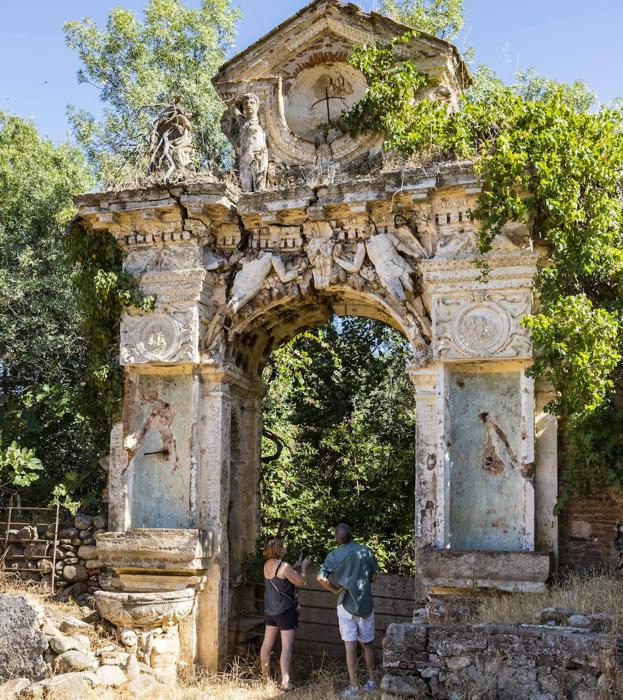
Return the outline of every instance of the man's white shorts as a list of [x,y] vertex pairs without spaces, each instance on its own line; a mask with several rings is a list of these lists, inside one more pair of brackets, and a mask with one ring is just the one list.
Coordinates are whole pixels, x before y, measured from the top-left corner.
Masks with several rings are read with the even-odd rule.
[[358,641],[364,644],[373,643],[375,636],[375,620],[374,611],[369,617],[356,617],[344,609],[344,607],[340,604],[337,609],[341,639],[346,642],[354,642]]

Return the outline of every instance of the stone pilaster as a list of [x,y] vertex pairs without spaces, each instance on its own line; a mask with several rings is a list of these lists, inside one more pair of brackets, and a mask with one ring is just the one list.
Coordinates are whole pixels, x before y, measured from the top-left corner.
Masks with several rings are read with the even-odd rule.
[[536,383],[535,473],[536,546],[537,550],[553,553],[556,561],[558,556],[558,518],[554,511],[557,499],[558,481],[558,421],[556,416],[545,411],[545,406],[555,398],[553,387],[547,382],[539,379]]
[[126,475],[128,464],[128,456],[124,446],[124,430],[122,422],[118,422],[112,427],[110,439],[110,453],[108,482],[109,504],[109,529],[114,532],[125,532],[130,526],[130,516],[129,485],[126,479]]
[[199,462],[197,484],[197,521],[199,529],[211,531],[214,544],[214,555],[205,574],[205,585],[198,595],[197,626],[197,662],[213,671],[224,662],[227,653],[228,615],[229,552],[228,539],[229,477],[231,449],[232,396],[222,373],[211,371],[204,374],[201,399],[202,409],[202,419],[199,434]]
[[[409,370],[409,375],[415,387],[416,411],[416,507],[415,520],[416,546],[417,550],[427,547],[443,546],[444,533],[443,460],[439,458],[438,426],[439,418],[437,388],[438,374],[435,367]],[[438,496],[441,487],[443,497]]]

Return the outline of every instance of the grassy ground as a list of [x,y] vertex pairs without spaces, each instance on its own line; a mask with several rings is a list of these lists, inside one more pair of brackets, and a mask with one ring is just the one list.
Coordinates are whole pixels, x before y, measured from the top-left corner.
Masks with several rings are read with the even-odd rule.
[[[623,578],[619,576],[599,575],[575,575],[553,586],[544,594],[518,594],[493,596],[486,599],[478,612],[473,615],[469,622],[512,623],[538,623],[541,610],[548,607],[567,608],[581,614],[605,612],[611,615],[613,620],[611,633],[614,645],[617,635],[623,634]],[[254,652],[246,658],[238,659],[223,673],[216,675],[182,677],[178,688],[171,688],[158,697],[164,700],[258,700],[286,697],[276,682],[266,685],[261,680],[257,656]],[[305,657],[299,654],[294,657],[292,680],[299,689],[286,695],[294,700],[330,700],[339,697],[339,692],[347,686],[347,679],[344,663],[327,657],[321,660]],[[81,609],[74,603],[59,603],[52,598],[48,589],[42,586],[20,582],[14,576],[0,573],[0,592],[34,596],[45,608],[49,616],[66,613],[81,618]],[[620,668],[615,666],[613,653],[610,663],[610,685],[606,691],[608,698],[623,697],[623,675]],[[124,692],[97,688],[83,700],[129,700],[132,696]],[[111,643],[108,630],[102,625],[92,627],[91,637],[94,650]],[[278,676],[277,661],[275,657],[273,678]]]
[[474,622],[505,623],[539,623],[540,612],[546,608],[552,607],[572,609],[575,613],[590,615],[601,611],[613,616],[613,627],[621,633],[623,629],[623,577],[615,575],[593,574],[576,574],[554,585],[547,591],[541,594],[529,593],[501,594],[486,598],[480,608],[469,621]]

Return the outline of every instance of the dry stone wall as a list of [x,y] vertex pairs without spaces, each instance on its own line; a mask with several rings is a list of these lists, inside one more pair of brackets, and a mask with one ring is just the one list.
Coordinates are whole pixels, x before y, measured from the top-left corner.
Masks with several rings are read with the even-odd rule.
[[613,666],[618,663],[623,646],[623,638],[614,636],[609,633],[571,627],[559,627],[550,625],[466,624],[432,626],[425,624],[392,624],[388,629],[384,644],[384,678],[382,684],[384,700],[403,698],[437,698],[441,699],[478,698],[537,698],[541,700],[568,698],[587,700],[613,696],[610,689]]
[[104,515],[92,516],[78,513],[71,524],[60,526],[56,540],[54,526],[41,527],[36,525],[27,525],[17,529],[10,529],[4,556],[4,569],[10,571],[14,571],[24,580],[42,581],[52,585],[52,573],[55,569],[55,591],[62,596],[80,599],[93,593],[99,588],[99,576],[102,566],[98,558],[95,536],[106,531],[107,520]]

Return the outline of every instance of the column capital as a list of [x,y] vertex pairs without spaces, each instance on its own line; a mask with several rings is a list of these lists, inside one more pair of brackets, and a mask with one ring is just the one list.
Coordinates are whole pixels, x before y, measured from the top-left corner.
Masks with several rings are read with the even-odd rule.
[[544,377],[537,377],[535,381],[534,387],[537,413],[541,412],[545,406],[556,399],[557,393],[554,387],[548,379]]
[[418,367],[415,363],[407,366],[406,371],[416,390],[416,399],[432,398],[435,394],[437,386],[438,365],[429,365],[425,367]]

